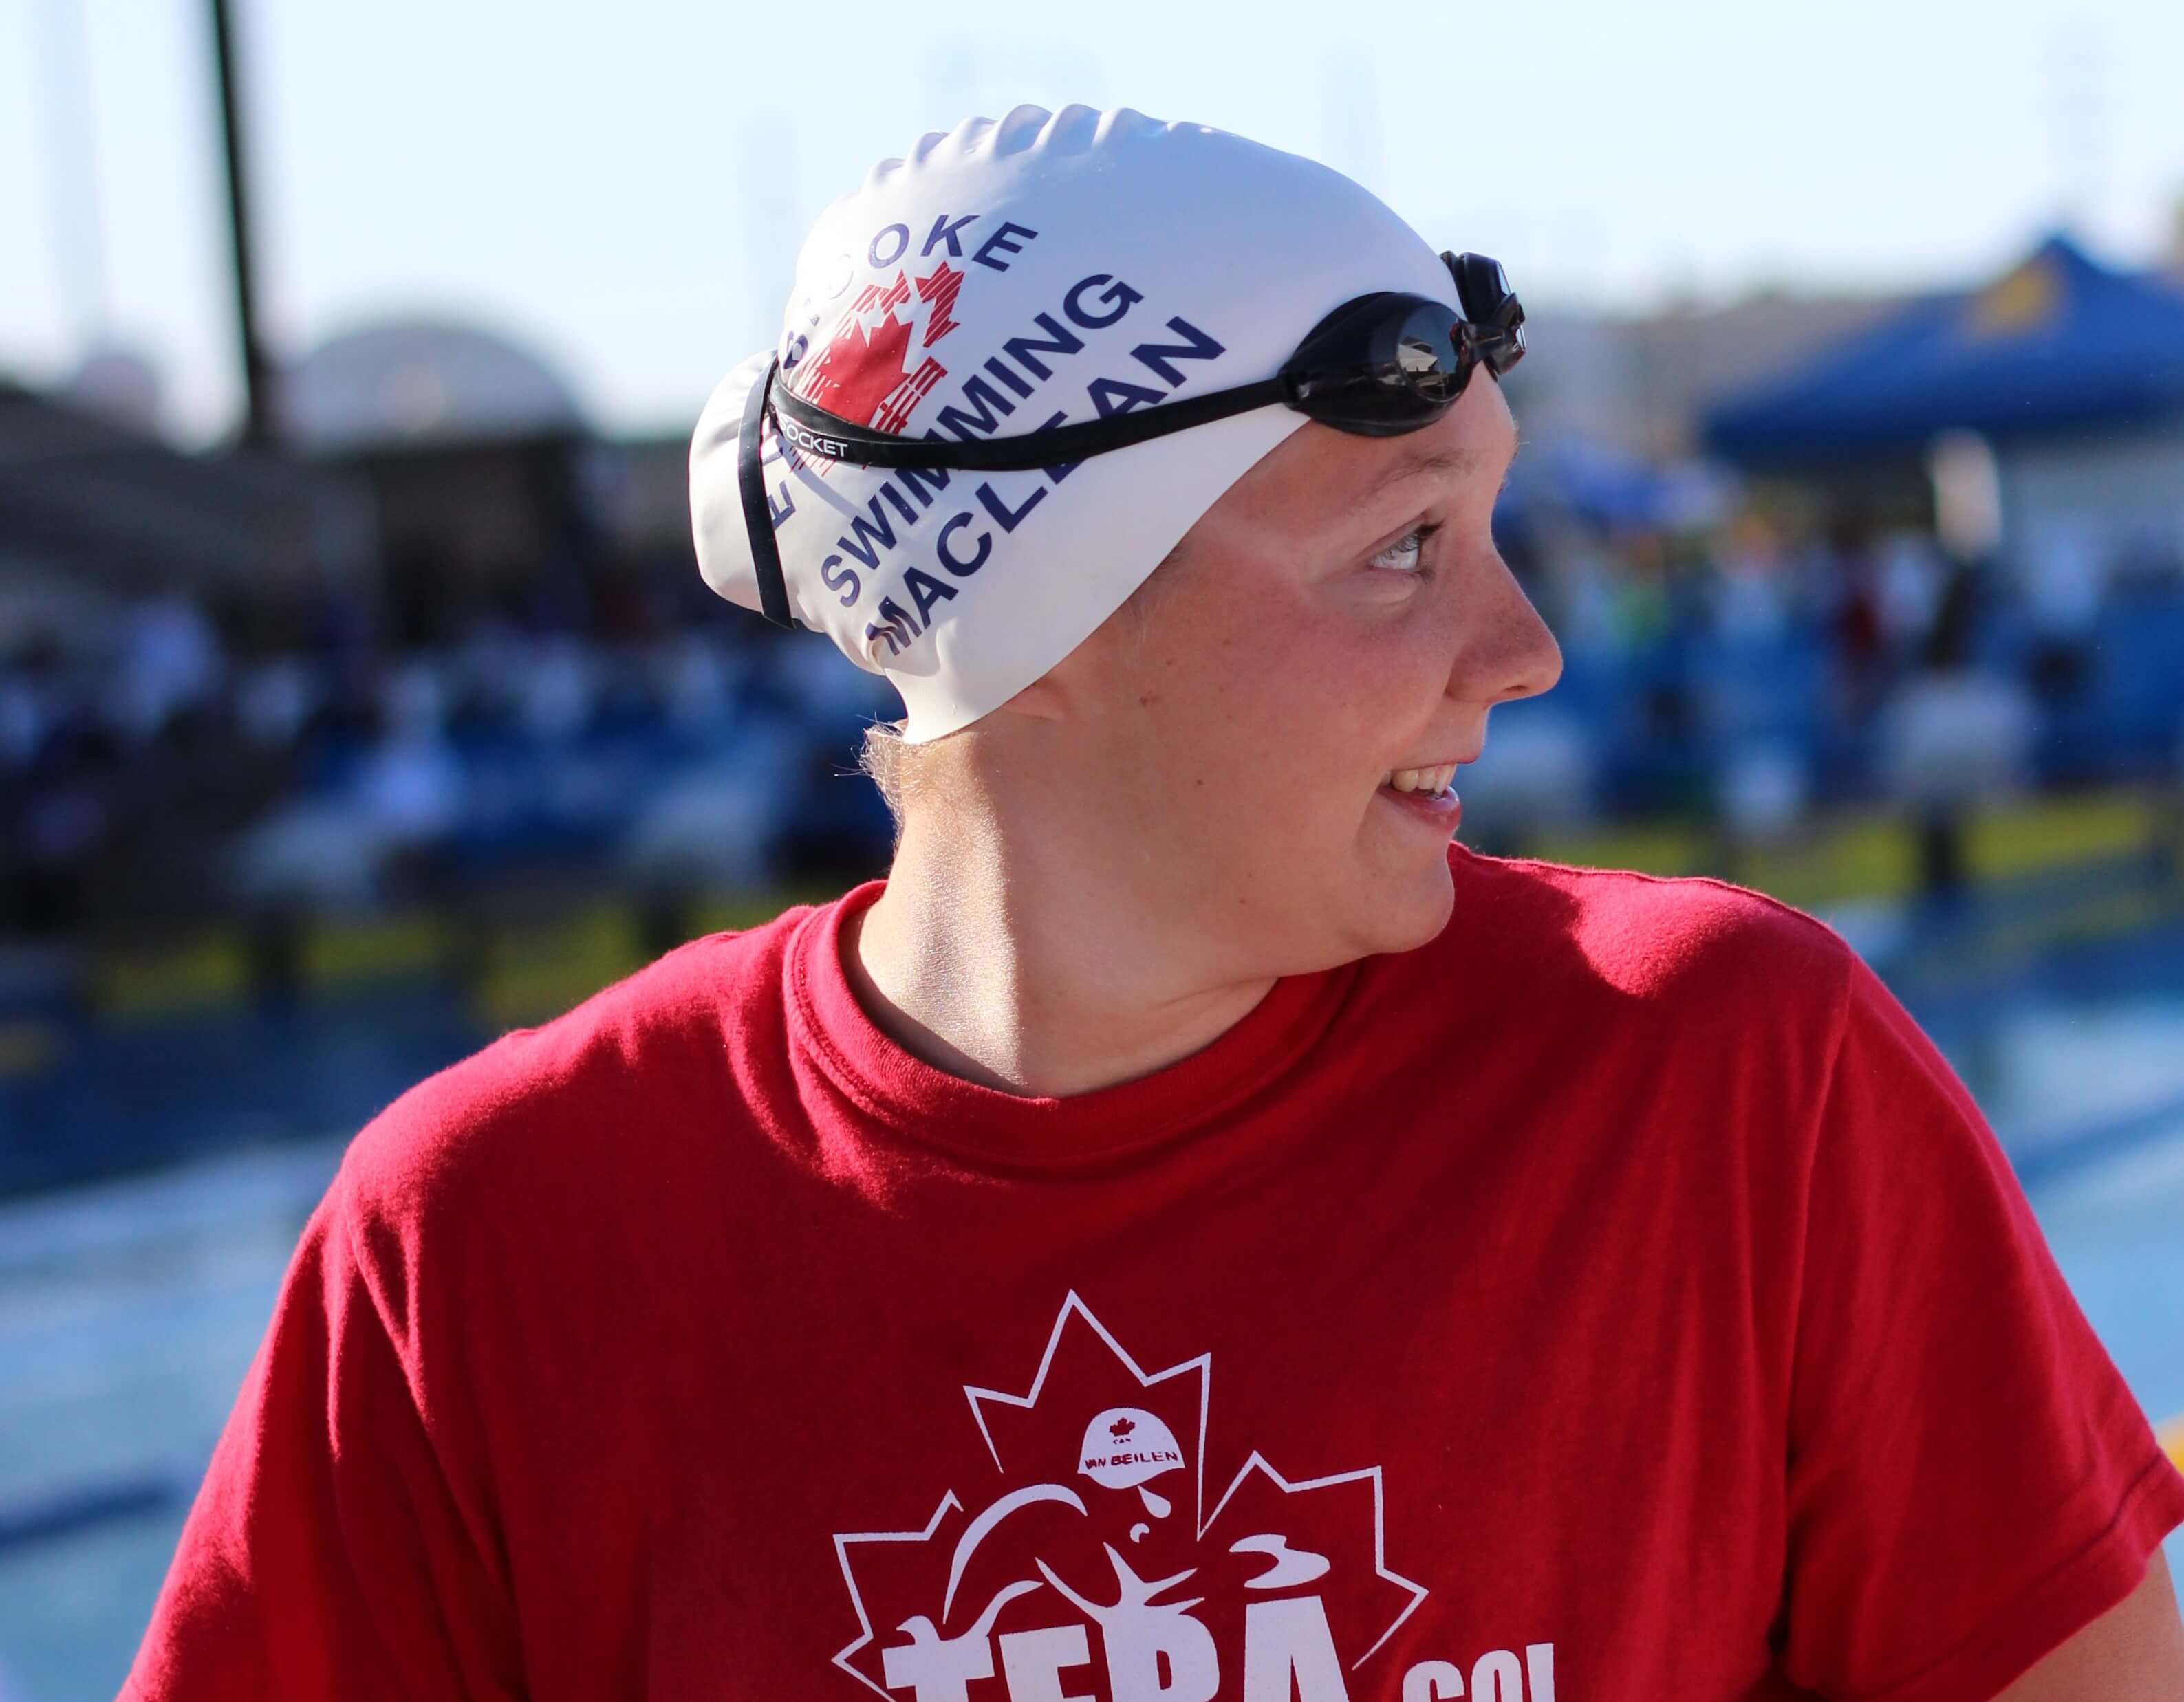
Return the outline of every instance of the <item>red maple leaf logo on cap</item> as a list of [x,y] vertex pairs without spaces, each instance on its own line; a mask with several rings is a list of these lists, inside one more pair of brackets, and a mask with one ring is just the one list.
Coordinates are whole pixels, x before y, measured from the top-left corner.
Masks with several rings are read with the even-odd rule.
[[911,410],[946,375],[946,369],[926,351],[960,325],[951,315],[965,274],[943,262],[931,272],[916,279],[900,269],[890,281],[867,283],[837,320],[823,348],[799,372],[795,390],[800,398],[847,420],[893,433],[905,430]]

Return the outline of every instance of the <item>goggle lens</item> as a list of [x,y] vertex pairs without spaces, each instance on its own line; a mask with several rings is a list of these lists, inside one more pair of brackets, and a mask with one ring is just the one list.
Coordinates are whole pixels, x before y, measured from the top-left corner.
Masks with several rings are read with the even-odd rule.
[[1424,400],[1438,406],[1454,402],[1468,377],[1468,363],[1456,342],[1456,325],[1445,309],[1425,307],[1412,311],[1396,332],[1395,364],[1411,388]]
[[1483,364],[1498,379],[1524,356],[1523,312],[1500,263],[1483,254],[1442,255],[1457,286],[1463,318],[1428,298],[1390,293],[1359,298],[1331,314],[1303,342],[1286,371],[1287,400],[1318,421],[1355,434],[1393,435],[1430,423],[1459,398],[1474,368]]

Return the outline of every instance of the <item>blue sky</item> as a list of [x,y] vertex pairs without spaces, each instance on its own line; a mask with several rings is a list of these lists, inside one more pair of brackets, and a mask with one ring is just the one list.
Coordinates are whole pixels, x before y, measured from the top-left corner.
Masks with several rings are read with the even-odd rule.
[[[717,374],[772,336],[805,225],[872,163],[969,113],[1078,101],[1212,123],[1324,159],[1368,185],[1435,242],[1501,255],[1529,302],[1636,309],[1680,295],[1717,299],[1766,282],[1860,288],[1965,281],[2008,263],[2073,204],[2097,252],[2135,263],[2156,253],[2184,186],[2184,126],[2173,120],[2184,13],[2172,0],[1831,0],[1827,7],[1540,0],[1507,8],[1112,1],[1079,7],[1003,0],[760,7],[733,0],[235,0],[255,134],[265,320],[281,351],[389,313],[451,313],[497,325],[541,350],[610,429],[686,429]],[[0,227],[9,234],[0,307],[0,370],[51,379],[99,334],[149,353],[164,370],[176,429],[200,441],[228,426],[237,408],[204,0],[0,0]]]

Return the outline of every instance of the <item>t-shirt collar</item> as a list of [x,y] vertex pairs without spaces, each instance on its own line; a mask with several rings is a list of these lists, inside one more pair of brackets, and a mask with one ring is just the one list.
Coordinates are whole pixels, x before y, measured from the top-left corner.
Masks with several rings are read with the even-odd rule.
[[785,965],[793,1041],[840,1091],[872,1117],[920,1143],[1022,1168],[1062,1170],[1136,1153],[1186,1137],[1223,1118],[1301,1065],[1348,997],[1358,965],[1281,978],[1246,1015],[1205,1048],[1148,1075],[1081,1094],[1058,1097],[1017,1095],[951,1075],[916,1057],[879,1029],[857,999],[843,966],[844,923],[877,899],[887,883],[877,879],[808,914],[789,942]]

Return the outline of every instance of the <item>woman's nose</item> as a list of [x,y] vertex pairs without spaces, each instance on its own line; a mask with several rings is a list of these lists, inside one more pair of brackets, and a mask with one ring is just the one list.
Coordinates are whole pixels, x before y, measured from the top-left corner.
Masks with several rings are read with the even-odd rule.
[[1507,565],[1497,556],[1485,579],[1491,601],[1471,642],[1463,646],[1451,681],[1451,694],[1471,702],[1497,703],[1536,695],[1549,690],[1560,677],[1563,662],[1558,643]]

